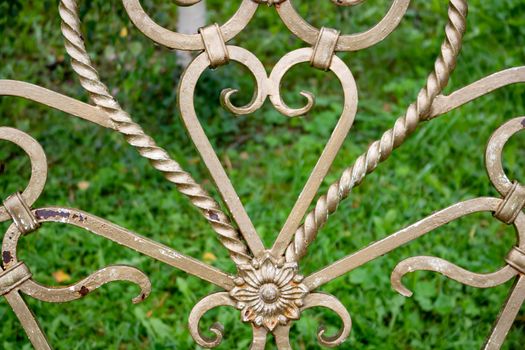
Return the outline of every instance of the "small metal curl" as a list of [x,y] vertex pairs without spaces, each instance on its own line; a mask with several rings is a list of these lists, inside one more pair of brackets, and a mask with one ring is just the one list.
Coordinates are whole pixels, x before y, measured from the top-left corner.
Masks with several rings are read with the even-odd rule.
[[242,107],[235,107],[231,101],[231,97],[239,91],[235,89],[226,89],[221,92],[221,102],[223,106],[236,115],[244,115],[252,113],[259,109],[263,104],[268,95],[272,103],[279,112],[284,115],[289,117],[293,117],[305,115],[312,109],[315,104],[315,97],[312,93],[304,91],[299,93],[306,98],[307,102],[305,106],[295,109],[288,106],[282,99],[280,92],[280,88],[281,82],[285,74],[295,65],[307,61],[304,56],[304,52],[298,50],[284,56],[277,64],[274,68],[269,78],[260,60],[250,52],[246,52],[242,51],[237,60],[249,69],[255,78],[256,84],[253,98],[251,102]]
[[199,328],[199,323],[204,314],[214,308],[221,306],[230,306],[235,307],[235,302],[232,300],[227,292],[221,292],[209,295],[197,303],[193,308],[189,316],[189,331],[195,341],[201,346],[207,348],[213,348],[218,346],[222,342],[224,331],[224,327],[218,323],[214,323],[209,329],[216,336],[212,338],[203,335]]
[[250,114],[258,110],[263,104],[268,94],[267,85],[267,73],[261,61],[254,55],[250,52],[245,50],[233,49],[230,46],[230,50],[235,51],[235,57],[238,57],[238,62],[245,66],[253,75],[255,79],[255,84],[254,93],[251,101],[247,105],[240,107],[235,106],[231,101],[231,97],[238,92],[238,90],[229,88],[222,91],[220,96],[221,104],[228,110],[236,115],[245,115]]
[[352,321],[350,315],[342,303],[338,299],[331,295],[323,293],[312,293],[307,296],[304,301],[303,311],[310,308],[317,307],[325,307],[335,312],[341,319],[343,323],[343,327],[338,333],[333,336],[325,336],[326,328],[322,326],[319,327],[317,336],[320,344],[327,347],[336,347],[345,341],[348,337],[351,331],[352,325]]
[[291,108],[284,102],[280,93],[281,82],[284,76],[291,68],[300,63],[308,62],[311,57],[312,51],[310,48],[306,48],[293,51],[285,55],[275,66],[269,78],[270,91],[269,94],[270,99],[275,108],[281,113],[286,116],[291,117],[301,116],[306,114],[315,106],[315,97],[311,92],[303,91],[299,93],[307,99],[306,105],[300,108]]

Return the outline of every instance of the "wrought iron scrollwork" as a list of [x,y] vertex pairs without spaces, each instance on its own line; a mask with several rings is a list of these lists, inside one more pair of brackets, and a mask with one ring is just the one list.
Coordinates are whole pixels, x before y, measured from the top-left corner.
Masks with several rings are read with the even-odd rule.
[[[483,274],[471,272],[438,257],[421,256],[405,259],[396,266],[391,275],[392,287],[404,296],[413,294],[402,283],[403,276],[417,270],[435,271],[463,284],[479,288],[491,288],[515,278],[515,283],[486,343],[485,349],[500,349],[525,297],[525,187],[519,182],[509,180],[503,169],[501,156],[504,146],[511,136],[525,128],[525,117],[512,119],[495,131],[486,149],[486,169],[501,198],[481,197],[454,204],[431,215],[307,276],[301,275],[299,263],[320,229],[337,209],[340,202],[414,133],[421,122],[431,120],[506,85],[525,82],[525,66],[508,69],[489,76],[447,95],[442,94],[455,68],[465,32],[468,8],[466,0],[450,0],[444,40],[438,57],[425,85],[404,115],[363,153],[317,201],[313,210],[307,212],[354,122],[358,103],[357,87],[351,69],[335,53],[365,49],[384,39],[398,26],[409,6],[409,0],[394,0],[388,12],[374,27],[364,33],[348,34],[333,28],[314,28],[295,11],[291,0],[242,0],[237,12],[224,25],[212,24],[191,35],[178,33],[161,27],[148,16],[138,0],[123,0],[124,7],[131,20],[143,34],[156,43],[172,49],[201,51],[182,74],[179,89],[179,106],[183,122],[222,196],[227,212],[162,148],[122,108],[101,80],[86,50],[75,0],[61,0],[59,7],[66,50],[82,87],[91,95],[91,105],[29,83],[0,79],[0,95],[23,97],[62,111],[120,133],[156,169],[197,207],[216,232],[220,243],[228,250],[238,272],[233,275],[182,254],[169,247],[78,209],[48,206],[32,208],[46,184],[47,168],[45,152],[35,139],[16,129],[0,127],[0,139],[14,142],[30,156],[32,172],[27,188],[6,198],[0,209],[0,222],[12,220],[2,242],[2,270],[0,274],[0,293],[12,307],[36,349],[52,349],[21,294],[48,302],[65,302],[83,297],[104,284],[115,281],[128,281],[139,286],[141,292],[132,302],[140,302],[151,293],[151,284],[147,276],[135,267],[118,265],[105,267],[69,287],[47,287],[34,280],[28,265],[17,258],[19,240],[27,234],[37,234],[40,226],[59,222],[85,229],[87,234],[99,235],[215,285],[222,290],[205,297],[195,305],[189,316],[189,332],[199,345],[209,348],[217,347],[223,338],[224,328],[216,323],[209,330],[216,336],[210,339],[201,333],[199,323],[205,312],[220,306],[230,306],[239,310],[241,320],[250,324],[253,330],[252,350],[264,349],[269,332],[274,335],[278,349],[291,349],[289,333],[293,324],[307,308],[322,307],[333,311],[342,319],[342,328],[336,335],[327,336],[323,327],[318,332],[319,343],[324,346],[338,346],[348,338],[353,324],[350,313],[335,296],[317,292],[319,287],[450,222],[477,212],[492,212],[496,219],[515,227],[518,242],[501,261],[505,265],[496,272]],[[219,67],[233,61],[243,64],[254,75],[256,87],[252,100],[246,106],[236,106],[231,99],[237,90],[225,89],[220,96],[224,108],[239,116],[256,112],[268,98],[277,111],[290,118],[313,112],[315,97],[311,92],[301,92],[307,101],[303,107],[291,108],[283,100],[279,86],[286,72],[299,63],[308,62],[312,68],[333,73],[340,82],[344,101],[342,113],[320,157],[272,247],[265,247],[229,179],[199,121],[194,104],[194,92],[200,76],[206,69]],[[271,5],[291,32],[309,46],[290,52],[280,59],[269,75],[260,60],[247,49],[227,44],[243,30],[255,14],[259,4]],[[331,0],[338,6],[360,5],[365,0]],[[179,6],[191,6],[200,0],[175,0]]]

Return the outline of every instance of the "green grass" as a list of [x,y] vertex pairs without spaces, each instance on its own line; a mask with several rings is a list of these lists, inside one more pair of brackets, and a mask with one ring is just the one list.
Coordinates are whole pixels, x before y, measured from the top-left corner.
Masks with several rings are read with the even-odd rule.
[[[404,280],[416,293],[408,300],[391,290],[389,274],[398,261],[414,255],[437,255],[476,272],[492,272],[505,263],[503,259],[515,242],[513,229],[501,224],[488,213],[465,217],[329,283],[321,289],[338,297],[353,316],[353,331],[343,349],[480,349],[511,285],[485,290],[469,288],[433,273],[415,273]],[[498,195],[488,180],[483,163],[484,148],[490,134],[504,121],[525,114],[525,86],[508,87],[424,125],[345,201],[312,245],[301,267],[305,275],[460,200]],[[173,247],[200,260],[207,251],[217,256],[212,265],[233,272],[234,267],[211,229],[196,210],[118,134],[21,99],[2,97],[0,101],[1,124],[27,131],[43,145],[49,158],[49,176],[46,188],[35,206],[57,205],[83,209]],[[51,223],[21,241],[19,252],[39,282],[56,285],[51,273],[62,269],[75,281],[109,264],[122,263],[140,267],[151,279],[155,290],[143,304],[130,304],[138,288],[124,283],[112,283],[81,300],[65,304],[47,304],[27,298],[55,349],[196,349],[187,329],[187,317],[195,302],[216,289],[198,279],[75,228]],[[249,101],[254,82],[237,63],[204,74],[196,91],[197,111],[224,164],[229,163],[228,172],[255,225],[267,245],[273,242],[341,112],[342,96],[337,78],[301,65],[287,74],[283,86],[284,99],[294,106],[301,105],[300,89],[315,92],[318,105],[305,119],[289,119],[278,114],[268,103],[253,115],[237,118],[220,107],[218,96],[223,87],[241,88],[238,104]],[[179,120],[176,89],[180,72],[173,53],[150,43],[130,22],[119,1],[82,1],[80,5],[87,45],[100,74],[127,111],[177,160],[216,195],[206,170]],[[338,55],[350,66],[359,87],[360,101],[356,121],[321,192],[403,113],[425,81],[442,42],[447,1],[414,1],[399,28],[381,44],[360,52]],[[87,97],[71,69],[63,47],[56,1],[29,2],[0,0],[0,78],[32,82],[87,102]],[[465,45],[447,93],[497,70],[525,64],[525,3],[520,0],[471,1]],[[305,45],[288,33],[272,8],[261,6],[249,28],[232,42],[255,52],[269,71],[286,52]],[[379,21],[391,1],[373,1],[352,9],[339,9],[328,2],[295,1],[301,13],[317,26],[336,26],[344,32],[362,31]],[[29,177],[29,162],[15,146],[2,142],[0,157],[5,167],[0,178],[1,198],[24,188]],[[330,312],[317,309],[307,311],[292,329],[292,344],[299,349],[317,348],[316,327],[323,322],[334,332],[340,321]],[[250,327],[240,321],[238,311],[226,308],[207,314],[203,327],[218,319],[227,329],[221,349],[247,349],[251,338]],[[31,349],[21,327],[4,300],[0,304],[0,347],[4,349]],[[524,135],[517,135],[505,146],[505,165],[509,176],[524,181]],[[156,21],[174,30],[176,7],[171,1],[143,1],[143,5]],[[224,22],[237,8],[240,1],[208,0],[210,21]],[[521,349],[525,340],[525,316],[522,309],[504,348]],[[87,191],[78,187],[81,181],[90,182]],[[126,27],[128,36],[118,35]]]

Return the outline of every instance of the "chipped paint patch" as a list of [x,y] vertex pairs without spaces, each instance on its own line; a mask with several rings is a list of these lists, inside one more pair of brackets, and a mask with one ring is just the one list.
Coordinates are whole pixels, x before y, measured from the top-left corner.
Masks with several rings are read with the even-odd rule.
[[40,220],[46,220],[60,218],[61,220],[59,221],[63,222],[69,219],[70,213],[67,211],[60,210],[44,209],[37,209],[35,212],[35,216]]
[[2,253],[2,259],[5,265],[12,261],[12,255],[10,251],[5,251],[3,252]]

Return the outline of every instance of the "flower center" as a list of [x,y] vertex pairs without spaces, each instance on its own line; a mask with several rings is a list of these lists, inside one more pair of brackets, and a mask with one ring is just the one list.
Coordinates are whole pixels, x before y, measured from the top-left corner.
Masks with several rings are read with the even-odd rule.
[[276,301],[279,297],[280,293],[278,288],[275,284],[271,283],[269,283],[262,286],[261,286],[260,290],[260,294],[263,301],[267,303],[272,303]]

